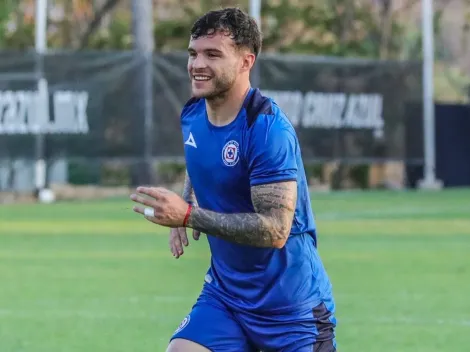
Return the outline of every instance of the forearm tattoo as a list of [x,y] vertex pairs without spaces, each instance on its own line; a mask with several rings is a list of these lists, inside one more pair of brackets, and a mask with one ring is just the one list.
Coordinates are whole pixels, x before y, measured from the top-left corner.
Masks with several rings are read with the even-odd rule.
[[297,200],[297,185],[294,181],[285,182],[262,185],[252,187],[251,192],[252,201],[255,209],[255,213],[247,213],[225,214],[202,209],[197,207],[193,208],[192,212],[188,220],[188,226],[205,233],[222,238],[235,243],[260,247],[276,247],[278,243],[283,243],[289,235],[291,228]]
[[182,197],[186,202],[191,203],[194,205],[197,205],[197,201],[195,195],[189,176],[187,172],[186,171],[185,177],[182,195]]

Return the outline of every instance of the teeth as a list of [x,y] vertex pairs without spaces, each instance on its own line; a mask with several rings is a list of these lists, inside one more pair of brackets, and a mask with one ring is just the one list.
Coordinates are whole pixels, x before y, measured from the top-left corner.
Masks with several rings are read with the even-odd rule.
[[210,79],[210,77],[204,76],[194,76],[194,79],[200,81],[205,81]]

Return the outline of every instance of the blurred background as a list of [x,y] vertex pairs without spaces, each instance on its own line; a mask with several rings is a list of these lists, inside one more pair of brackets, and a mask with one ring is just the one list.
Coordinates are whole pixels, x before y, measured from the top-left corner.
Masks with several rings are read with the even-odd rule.
[[256,17],[264,36],[263,50],[253,73],[252,84],[277,101],[294,124],[300,140],[319,231],[320,251],[333,281],[338,307],[338,341],[341,351],[467,351],[470,340],[470,139],[470,2],[466,0],[280,0],[244,1],[134,0],[0,0],[0,352],[23,351],[164,351],[169,337],[197,298],[210,257],[205,239],[190,245],[181,259],[175,262],[167,247],[168,230],[156,227],[133,214],[127,197],[135,186],[144,184],[163,185],[180,192],[185,168],[179,113],[190,95],[186,66],[189,31],[196,18],[208,10],[229,6],[239,6]]
[[[0,6],[0,99],[2,110],[0,121],[0,190],[30,192],[47,187],[54,189],[60,198],[66,185],[132,186],[145,183],[176,183],[181,182],[183,151],[178,119],[180,109],[190,95],[185,64],[188,33],[195,18],[207,10],[219,6],[240,6],[258,17],[264,36],[264,47],[252,83],[279,102],[298,129],[311,185],[335,189],[356,188],[414,188],[422,177],[425,160],[423,118],[434,117],[426,113],[427,95],[432,101],[436,125],[429,151],[434,153],[435,172],[445,186],[469,186],[470,182],[469,149],[465,134],[469,131],[468,104],[470,92],[470,56],[469,43],[470,5],[465,1],[434,1],[431,16],[423,17],[423,2],[410,0],[260,1],[245,2],[223,1],[170,1],[90,0],[62,1],[54,0],[22,1],[4,0]],[[433,80],[424,86],[426,69],[423,65],[423,34],[432,35],[431,59]],[[448,137],[454,139],[452,144],[445,142]],[[425,17],[431,21],[426,28]]]

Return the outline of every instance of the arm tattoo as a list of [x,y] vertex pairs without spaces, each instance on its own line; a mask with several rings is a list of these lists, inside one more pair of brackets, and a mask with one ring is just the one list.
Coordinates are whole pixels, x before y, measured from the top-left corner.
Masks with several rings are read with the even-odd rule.
[[261,247],[281,247],[289,235],[291,228],[297,200],[297,183],[294,181],[276,183],[256,186],[251,187],[251,195],[253,204],[255,209],[255,213],[248,213],[226,214],[213,212],[196,207],[193,210],[188,220],[188,226],[205,233],[230,241],[240,244]]
[[186,202],[191,203],[194,205],[197,205],[197,201],[195,195],[189,176],[187,172],[186,171],[185,177],[182,195],[182,197]]

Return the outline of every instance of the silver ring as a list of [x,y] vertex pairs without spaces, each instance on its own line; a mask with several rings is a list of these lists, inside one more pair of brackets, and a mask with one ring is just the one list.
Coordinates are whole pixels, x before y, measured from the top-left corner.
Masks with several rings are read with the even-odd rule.
[[144,211],[144,215],[147,217],[155,217],[155,212],[153,208],[145,208]]

